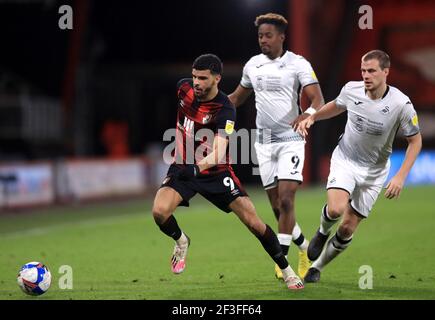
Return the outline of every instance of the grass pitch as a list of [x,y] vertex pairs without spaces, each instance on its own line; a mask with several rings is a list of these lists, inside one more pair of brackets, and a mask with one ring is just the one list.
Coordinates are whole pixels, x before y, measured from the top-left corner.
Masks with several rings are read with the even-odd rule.
[[[390,200],[380,197],[369,219],[362,222],[351,246],[325,269],[319,284],[307,284],[304,290],[292,293],[274,277],[274,264],[253,235],[242,225],[234,214],[225,214],[197,195],[192,201],[190,208],[179,208],[176,213],[179,224],[192,240],[185,272],[179,276],[170,272],[169,260],[173,247],[173,241],[161,233],[155,224],[150,213],[152,201],[140,200],[126,202],[40,210],[34,212],[0,213],[0,299],[48,300],[53,299],[144,299],[149,300],[166,299],[259,299],[263,300],[304,299],[435,299],[435,208],[435,187],[407,187],[399,200]],[[310,238],[318,227],[321,208],[327,196],[323,188],[299,189],[296,206],[297,218],[305,235]],[[16,276],[21,265],[31,261],[41,261],[50,268],[53,278],[50,290],[40,297],[27,296],[17,287]],[[276,224],[265,193],[259,189],[248,189],[259,215],[276,230]],[[370,266],[373,271],[373,289],[361,290],[359,286],[361,266]],[[59,289],[63,275],[58,269],[63,265],[71,266],[73,271],[73,289]],[[290,264],[297,269],[296,247],[292,244],[289,257]]]

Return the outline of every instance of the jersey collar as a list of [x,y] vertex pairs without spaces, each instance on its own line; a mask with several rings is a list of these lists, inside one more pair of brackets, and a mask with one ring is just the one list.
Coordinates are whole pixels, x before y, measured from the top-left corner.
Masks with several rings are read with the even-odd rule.
[[[388,84],[387,87],[382,97],[378,99],[376,99],[373,101],[381,100],[385,98],[389,92],[390,88],[390,87]],[[364,90],[365,94],[368,98],[367,94],[367,90],[365,88]]]

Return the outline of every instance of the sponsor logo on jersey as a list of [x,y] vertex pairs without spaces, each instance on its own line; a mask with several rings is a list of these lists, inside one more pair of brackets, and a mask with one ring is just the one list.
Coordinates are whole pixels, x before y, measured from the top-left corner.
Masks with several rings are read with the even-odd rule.
[[194,127],[194,121],[186,117],[185,117],[183,126],[186,132],[189,133],[193,131]]
[[234,196],[239,194],[240,193],[238,189],[235,189],[231,191],[231,194]]
[[418,124],[418,116],[415,114],[412,118],[412,124],[415,126],[419,125]]
[[202,123],[205,124],[209,122],[211,118],[211,116],[212,115],[208,114],[207,115],[203,117]]
[[183,100],[180,100],[180,105],[183,109],[184,105],[185,105]]
[[331,178],[329,182],[330,184],[334,184],[336,182],[336,178],[334,177],[332,178]]
[[359,105],[363,103],[364,102],[358,101],[354,101],[355,105]]
[[257,91],[262,91],[264,88],[264,84],[263,77],[261,76],[257,76],[256,79],[256,87]]
[[168,183],[170,181],[171,177],[169,176],[168,176],[163,180],[162,184],[164,185]]
[[358,115],[356,119],[355,126],[357,131],[362,132],[363,130],[363,128],[364,118],[363,118],[359,116]]
[[234,130],[234,123],[235,125],[234,121],[228,120],[226,122],[225,128],[225,132],[228,134],[232,134]]
[[286,65],[284,62],[280,64],[278,68],[278,69],[282,69],[286,67]]
[[318,79],[314,71],[314,69],[311,74],[312,78],[317,81],[318,81]]

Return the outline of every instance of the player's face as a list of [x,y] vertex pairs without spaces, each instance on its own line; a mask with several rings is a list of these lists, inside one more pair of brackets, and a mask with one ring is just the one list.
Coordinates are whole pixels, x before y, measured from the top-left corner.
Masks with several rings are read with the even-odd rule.
[[280,33],[275,26],[271,24],[264,23],[259,26],[258,31],[258,39],[260,48],[263,54],[269,56],[276,57],[279,53],[282,48],[284,39],[285,38],[284,34]]
[[203,99],[207,97],[211,90],[216,87],[220,79],[220,75],[214,75],[208,70],[200,70],[192,69],[193,87],[195,96],[199,99]]
[[361,72],[364,83],[366,90],[371,91],[377,90],[382,84],[386,83],[386,79],[389,71],[388,67],[382,70],[377,59],[373,59],[361,62]]

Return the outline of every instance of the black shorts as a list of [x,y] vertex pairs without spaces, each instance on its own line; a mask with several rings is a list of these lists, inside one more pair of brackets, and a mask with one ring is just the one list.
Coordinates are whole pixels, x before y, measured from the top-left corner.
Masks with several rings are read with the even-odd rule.
[[189,206],[189,200],[198,193],[211,202],[220,209],[228,213],[232,211],[229,207],[230,203],[240,196],[247,196],[246,192],[232,170],[226,170],[222,172],[209,175],[200,175],[189,180],[181,180],[177,178],[176,173],[183,168],[181,165],[176,165],[172,164],[169,169],[166,177],[163,181],[161,187],[170,187],[178,192],[184,200],[178,206]]

